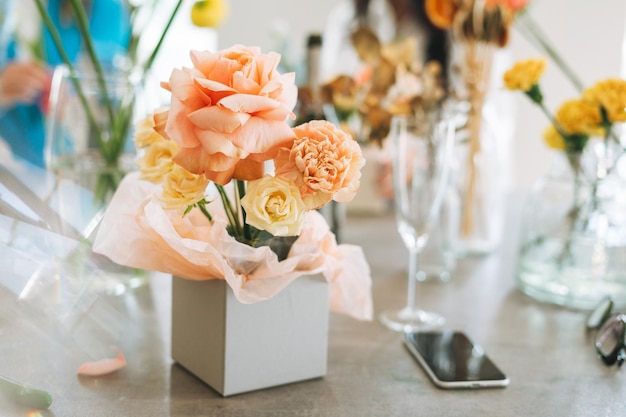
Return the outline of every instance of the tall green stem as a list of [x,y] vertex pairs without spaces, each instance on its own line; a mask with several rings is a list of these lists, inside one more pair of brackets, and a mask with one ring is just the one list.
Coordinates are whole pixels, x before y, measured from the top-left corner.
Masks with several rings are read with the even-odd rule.
[[234,209],[223,186],[216,184],[216,187],[220,196],[228,221],[234,235],[242,235],[242,228],[239,219],[238,210]]
[[182,4],[183,0],[178,0],[177,4],[172,12],[164,29],[162,32],[158,42],[151,54],[145,63],[143,69],[144,73],[149,71],[161,47],[167,33],[168,33],[171,26],[178,12],[178,11]]
[[82,105],[85,110],[89,123],[96,133],[98,144],[103,152],[105,158],[107,157],[104,143],[101,131],[98,124],[95,119],[79,81],[75,76],[76,74],[72,63],[64,48],[59,34],[46,9],[41,0],[34,0],[44,24],[49,31],[56,48],[62,60],[70,72],[70,79],[78,95]]
[[102,66],[97,56],[89,30],[88,21],[85,10],[80,0],[71,0],[72,7],[77,17],[77,23],[88,54],[95,71],[98,84],[103,96],[110,124],[113,126],[115,122],[115,118],[110,97],[107,89]]
[[516,21],[516,26],[527,40],[546,53],[557,65],[579,92],[584,88],[583,84],[571,68],[559,54],[549,41],[547,36],[542,30],[540,26],[533,20],[528,11],[524,10],[518,14]]
[[245,196],[246,190],[246,186],[245,181],[235,180],[236,184],[238,199],[238,207],[241,207],[241,213],[243,225],[243,234],[245,239],[250,240],[252,239],[251,232],[249,226],[246,222],[246,213],[240,203],[241,199]]

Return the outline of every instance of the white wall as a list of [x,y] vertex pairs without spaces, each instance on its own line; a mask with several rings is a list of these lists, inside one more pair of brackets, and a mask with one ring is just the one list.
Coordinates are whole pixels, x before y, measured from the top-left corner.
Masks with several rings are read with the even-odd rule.
[[292,0],[228,0],[230,8],[230,18],[218,29],[218,44],[221,49],[237,43],[253,46],[260,46],[265,52],[271,50],[278,50],[279,45],[272,37],[272,32],[279,28],[289,33],[289,55],[285,59],[292,57],[296,60],[302,58],[307,34],[313,32],[319,32],[323,31],[326,16],[336,0],[316,0],[312,1]]
[[[620,76],[621,72],[622,53],[626,20],[626,0],[532,0],[530,12],[557,46],[563,57],[573,66],[584,83],[588,85],[603,78]],[[306,34],[312,31],[322,31],[327,13],[336,0],[320,0],[305,2],[297,0],[230,0],[231,17],[218,29],[218,46],[222,48],[237,43],[260,46],[264,50],[276,50],[277,46],[270,34],[277,21],[287,26],[291,43],[291,54],[296,60],[301,58]],[[514,164],[514,181],[519,186],[528,188],[536,178],[547,170],[552,156],[543,144],[540,134],[548,123],[540,110],[532,105],[519,93],[516,100],[518,111],[516,137],[513,146]],[[542,83],[548,106],[553,110],[564,100],[578,95],[554,65],[550,64]],[[515,31],[510,46],[515,60],[538,56],[538,52]]]

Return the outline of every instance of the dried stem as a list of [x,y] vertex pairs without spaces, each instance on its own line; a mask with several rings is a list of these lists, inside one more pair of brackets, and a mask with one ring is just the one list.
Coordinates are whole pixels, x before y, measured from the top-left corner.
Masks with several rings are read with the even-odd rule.
[[482,109],[490,77],[493,58],[494,46],[484,41],[468,40],[466,46],[465,65],[466,65],[464,77],[470,102],[470,113],[468,118],[469,140],[468,165],[468,181],[461,221],[461,235],[465,237],[469,236],[474,232],[475,226],[474,222],[476,205],[481,203],[475,201],[478,177],[476,163],[476,159],[481,150],[480,136],[482,124]]

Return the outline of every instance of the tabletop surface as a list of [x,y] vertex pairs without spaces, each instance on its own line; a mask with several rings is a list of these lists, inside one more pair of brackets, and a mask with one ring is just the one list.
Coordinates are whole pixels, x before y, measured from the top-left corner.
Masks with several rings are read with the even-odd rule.
[[[626,371],[603,366],[595,356],[591,335],[585,332],[586,313],[537,302],[518,291],[514,280],[518,228],[512,221],[501,247],[487,257],[460,260],[450,282],[429,281],[418,284],[417,305],[442,313],[447,318],[445,329],[462,330],[484,347],[490,357],[505,371],[511,382],[507,388],[471,390],[443,390],[435,387],[402,344],[402,336],[385,328],[377,319],[365,323],[337,313],[330,314],[327,375],[321,378],[224,398],[171,360],[170,351],[171,276],[153,273],[146,284],[122,295],[108,295],[89,288],[74,289],[74,297],[62,298],[68,291],[61,279],[56,286],[30,292],[35,295],[18,298],[19,292],[0,286],[0,374],[48,391],[54,399],[50,409],[37,414],[0,400],[0,416],[55,416],[59,417],[162,416],[410,416],[626,416]],[[375,313],[405,304],[407,252],[396,230],[393,216],[349,216],[345,225],[344,242],[361,245],[371,266]],[[118,372],[102,377],[80,377],[75,373],[80,364],[104,356],[114,356],[111,345],[119,346],[126,356],[127,366]],[[39,278],[51,280],[52,270],[44,270]],[[7,266],[6,250],[1,263]]]

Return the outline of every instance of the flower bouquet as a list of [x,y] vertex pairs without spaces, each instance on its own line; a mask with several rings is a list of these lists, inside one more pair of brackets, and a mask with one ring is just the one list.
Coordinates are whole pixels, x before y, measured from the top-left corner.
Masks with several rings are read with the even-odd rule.
[[545,105],[539,82],[546,66],[543,59],[529,59],[517,63],[503,75],[507,89],[521,91],[545,113],[550,123],[544,134],[546,144],[558,152],[559,164],[535,186],[528,202],[518,272],[519,284],[525,292],[539,299],[578,308],[593,308],[603,297],[610,295],[617,302],[626,303],[626,277],[623,266],[626,253],[626,227],[622,217],[626,206],[621,198],[626,184],[620,171],[623,162],[624,148],[618,139],[621,126],[626,120],[626,80],[610,78],[583,89],[580,97],[565,101],[553,114]]
[[[239,45],[217,52],[191,51],[192,68],[173,69],[169,81],[161,84],[172,93],[170,107],[145,119],[136,130],[135,141],[142,154],[138,162],[140,170],[125,177],[107,209],[93,249],[124,265],[173,274],[173,298],[172,357],[224,395],[320,376],[325,374],[327,309],[342,312],[359,319],[371,319],[372,311],[370,271],[361,249],[352,245],[338,245],[322,216],[314,210],[333,200],[349,201],[358,191],[360,172],[364,162],[358,142],[328,121],[313,121],[292,128],[287,121],[292,115],[297,93],[294,73],[281,74],[276,70],[281,56],[272,52],[264,54],[257,48]],[[302,276],[319,276],[313,282]],[[246,339],[256,334],[254,345]]]

